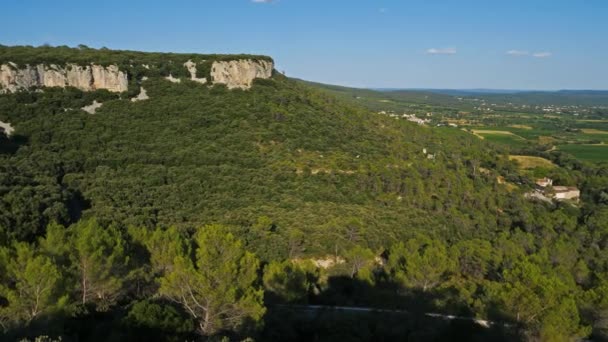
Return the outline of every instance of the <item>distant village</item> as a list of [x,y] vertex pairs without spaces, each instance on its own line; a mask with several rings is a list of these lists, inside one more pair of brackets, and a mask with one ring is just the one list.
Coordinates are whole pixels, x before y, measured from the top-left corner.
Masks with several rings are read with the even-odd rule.
[[[398,119],[402,118],[420,125],[426,125],[430,123],[432,121],[429,119],[425,119],[419,118],[414,114],[397,114],[391,111],[381,111],[377,113],[383,115],[385,115]],[[431,116],[431,113],[427,113],[427,116]]]
[[575,116],[578,116],[582,114],[589,114],[596,110],[603,110],[608,109],[604,106],[590,106],[568,105],[539,105],[517,104],[511,102],[498,104],[496,103],[489,103],[484,99],[473,98],[471,99],[459,97],[457,99],[462,102],[465,101],[471,101],[473,104],[475,109],[479,111],[489,113],[502,110],[522,110],[542,113],[563,114],[571,114]]
[[537,179],[535,183],[536,187],[535,190],[526,194],[526,198],[532,198],[541,200],[547,202],[551,202],[552,200],[561,201],[571,201],[578,202],[580,199],[580,191],[577,187],[571,186],[553,186],[553,180],[545,177],[546,178]]

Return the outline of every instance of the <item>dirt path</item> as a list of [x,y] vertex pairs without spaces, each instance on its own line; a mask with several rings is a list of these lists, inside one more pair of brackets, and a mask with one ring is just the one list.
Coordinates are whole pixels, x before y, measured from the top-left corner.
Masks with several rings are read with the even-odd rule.
[[[277,305],[277,307],[288,308],[305,311],[314,311],[329,310],[351,312],[371,312],[394,313],[408,314],[409,312],[405,310],[377,309],[378,308],[358,307],[335,306],[313,305]],[[492,321],[473,318],[474,317],[468,317],[435,313],[424,313],[425,316],[435,318],[447,320],[463,320],[472,322],[480,326],[487,328],[497,323]]]

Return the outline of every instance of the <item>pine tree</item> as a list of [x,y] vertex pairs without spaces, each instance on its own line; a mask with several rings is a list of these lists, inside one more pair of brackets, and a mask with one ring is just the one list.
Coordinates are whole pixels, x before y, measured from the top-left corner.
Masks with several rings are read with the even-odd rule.
[[245,328],[244,324],[248,322],[256,323],[260,321],[265,311],[263,304],[263,291],[257,286],[259,262],[254,255],[244,250],[242,244],[231,234],[225,232],[225,228],[220,226],[207,226],[198,233],[195,238],[197,245],[195,261],[188,256],[178,256],[175,260],[173,267],[167,274],[160,279],[160,293],[171,300],[180,304],[198,323],[199,332],[204,335],[211,335],[223,329],[237,329]]
[[70,228],[72,249],[71,259],[79,279],[79,291],[82,304],[95,303],[100,310],[106,310],[118,300],[122,293],[123,281],[126,274],[129,259],[126,253],[126,243],[118,230],[114,227],[103,228],[94,219],[80,222]]
[[438,285],[444,278],[445,273],[452,268],[452,261],[449,259],[445,245],[441,241],[433,240],[423,237],[408,240],[407,243],[398,243],[391,248],[387,266],[389,272],[398,282],[407,287],[419,288],[426,291]]
[[0,282],[0,298],[4,298],[8,304],[0,307],[0,320],[14,322],[29,322],[43,314],[62,308],[66,305],[68,297],[61,294],[61,283],[62,275],[57,267],[49,257],[39,254],[29,245],[25,243],[15,243],[12,252],[5,248],[0,251],[0,270],[4,272]]

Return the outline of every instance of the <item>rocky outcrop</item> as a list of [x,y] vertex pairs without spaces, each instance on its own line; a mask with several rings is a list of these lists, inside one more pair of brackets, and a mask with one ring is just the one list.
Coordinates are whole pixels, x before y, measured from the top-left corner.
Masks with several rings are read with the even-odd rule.
[[165,77],[165,79],[173,83],[181,83],[181,79],[173,77],[172,73],[171,75],[170,73],[169,76]]
[[106,89],[112,92],[122,92],[127,90],[128,86],[127,74],[119,70],[118,66],[112,65],[105,67],[95,64],[84,66],[70,64],[63,66],[59,66],[54,64],[48,65],[41,64],[34,66],[27,65],[23,68],[19,68],[14,64],[10,63],[0,65],[0,92],[13,92],[38,87],[65,87],[69,86],[77,88],[84,91],[90,91],[100,89]]
[[217,61],[212,64],[211,72],[211,76],[213,84],[224,84],[230,89],[238,88],[245,89],[249,89],[256,78],[269,79],[272,75],[273,67],[274,67],[272,62],[264,60],[235,60],[231,61]]
[[14,131],[14,128],[12,127],[10,123],[7,123],[0,121],[0,130],[4,131],[5,135],[10,137]]
[[196,63],[195,63],[190,60],[188,60],[184,65],[190,73],[191,77],[190,79],[193,81],[203,84],[207,83],[207,79],[205,78],[197,78],[197,70]]
[[143,87],[140,87],[140,93],[135,97],[130,99],[133,102],[141,101],[149,99],[149,95],[148,97],[147,92]]
[[99,102],[98,103],[95,99],[92,104],[87,106],[82,107],[81,109],[90,114],[95,114],[97,109],[98,109],[104,104]]

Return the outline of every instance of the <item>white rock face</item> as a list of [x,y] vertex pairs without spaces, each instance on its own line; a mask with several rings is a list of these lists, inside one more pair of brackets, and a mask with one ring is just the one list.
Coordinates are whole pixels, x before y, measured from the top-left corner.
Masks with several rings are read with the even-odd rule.
[[[0,64],[0,93],[17,91],[43,87],[62,87],[72,86],[87,92],[99,89],[106,89],[112,92],[122,92],[128,89],[128,78],[126,72],[120,71],[116,64],[105,67],[93,64],[84,66],[69,64],[62,66],[50,64],[27,65],[18,69],[14,63]],[[256,78],[267,79],[271,77],[274,65],[271,61],[243,59],[228,61],[216,61],[212,63],[210,79],[196,77],[197,64],[190,60],[183,64],[189,71],[191,80],[203,84],[209,83],[216,84],[224,84],[230,89],[249,89]],[[175,83],[180,83],[180,79],[169,75],[166,79]],[[143,66],[149,68],[148,64]]]
[[0,129],[4,130],[4,131],[7,136],[11,136],[14,131],[14,129],[11,125],[10,123],[7,123],[0,121]]
[[181,79],[173,77],[171,74],[169,76],[165,77],[165,79],[173,83],[181,83]]
[[15,69],[12,65],[2,64],[0,67],[0,89],[5,90],[3,91],[13,92],[23,88],[28,88],[36,86],[39,84],[39,80],[38,73],[37,69],[33,68],[20,69]]
[[0,67],[0,92],[13,92],[21,90],[26,90],[35,87],[61,87],[72,86],[84,91],[90,91],[98,89],[106,89],[112,92],[122,92],[127,90],[128,86],[127,74],[119,70],[117,66],[113,65],[106,67],[95,65],[81,66],[73,64],[69,64],[64,67],[52,64],[48,65],[41,64],[34,66],[26,65],[25,68],[18,69],[12,64],[2,64]]
[[119,70],[119,68],[115,65],[111,65],[105,68],[97,65],[93,65],[92,67],[93,85],[94,89],[106,89],[112,92],[119,92],[126,91],[128,87],[127,75]]
[[149,99],[149,97],[147,94],[146,90],[142,87],[140,87],[140,92],[137,97],[131,98],[131,101],[134,102],[141,101]]
[[196,75],[197,71],[196,64],[190,60],[188,60],[184,65],[188,70],[191,76],[191,80],[199,83],[204,84],[207,82],[207,78],[197,78]]
[[272,62],[261,60],[234,60],[232,61],[227,61],[215,62],[212,64],[211,73],[213,84],[224,84],[230,89],[238,88],[243,89],[249,89],[251,86],[254,79],[258,78],[267,79],[272,76],[273,64]]
[[102,105],[102,103],[100,103],[95,100],[94,100],[92,104],[87,106],[82,107],[81,109],[89,113],[90,114],[95,114],[97,109],[101,107]]

